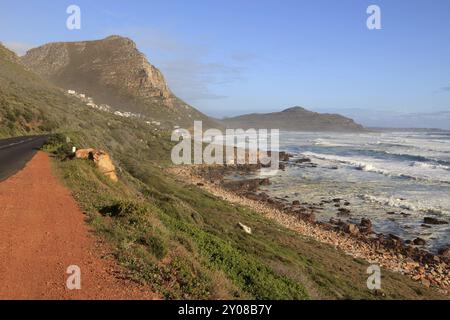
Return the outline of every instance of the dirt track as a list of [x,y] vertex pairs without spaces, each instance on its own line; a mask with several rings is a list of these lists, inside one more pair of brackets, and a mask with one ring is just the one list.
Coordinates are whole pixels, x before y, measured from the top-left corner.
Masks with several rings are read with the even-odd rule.
[[[123,279],[124,271],[110,258],[101,258],[108,254],[106,245],[100,243],[99,239],[91,233],[83,215],[70,193],[52,174],[50,159],[45,153],[39,151],[24,169],[0,184],[0,299],[151,299],[157,296],[136,283]],[[78,265],[81,270],[81,290],[69,290],[66,286],[68,275],[65,270],[72,265]]]

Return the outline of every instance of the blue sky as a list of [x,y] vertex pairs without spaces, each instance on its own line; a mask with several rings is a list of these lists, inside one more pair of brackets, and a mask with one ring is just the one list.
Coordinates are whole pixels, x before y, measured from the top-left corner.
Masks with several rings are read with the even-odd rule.
[[[348,109],[383,110],[401,112],[430,112],[450,109],[450,0],[398,0],[392,1],[336,0],[261,0],[119,1],[108,1],[0,0],[0,41],[19,51],[53,41],[74,41],[103,38],[113,33],[131,37],[154,65],[162,70],[174,92],[189,103],[212,116],[227,116],[251,112],[277,111],[290,106],[300,105],[313,110],[341,110]],[[82,15],[82,30],[69,31],[66,27],[66,9],[71,3],[80,6]],[[371,3],[381,7],[382,30],[368,30],[366,26],[367,8]]]

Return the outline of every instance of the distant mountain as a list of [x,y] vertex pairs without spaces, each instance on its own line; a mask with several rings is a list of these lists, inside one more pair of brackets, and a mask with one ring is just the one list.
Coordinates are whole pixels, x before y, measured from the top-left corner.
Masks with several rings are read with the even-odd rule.
[[423,113],[414,113],[398,112],[390,110],[370,110],[355,108],[347,108],[343,109],[325,109],[319,111],[330,112],[334,112],[338,111],[341,114],[351,118],[367,127],[390,128],[432,128],[450,130],[450,111],[442,111]]
[[108,105],[116,110],[126,111],[147,116],[158,121],[168,121],[172,124],[188,128],[193,125],[193,120],[201,120],[212,126],[218,126],[213,120],[182,101],[171,92],[161,72],[148,62],[147,58],[137,48],[135,43],[130,39],[119,36],[111,36],[101,40],[77,42],[64,42],[52,43],[30,50],[21,60],[29,69],[56,85],[67,90],[73,90],[95,99],[96,103]]
[[280,112],[262,114],[258,113],[249,114],[236,117],[223,119],[222,121],[227,128],[241,128],[245,129],[252,128],[277,128],[286,131],[322,131],[345,132],[355,132],[364,130],[363,126],[356,123],[351,119],[337,114],[325,114],[313,112],[300,107],[293,107]]

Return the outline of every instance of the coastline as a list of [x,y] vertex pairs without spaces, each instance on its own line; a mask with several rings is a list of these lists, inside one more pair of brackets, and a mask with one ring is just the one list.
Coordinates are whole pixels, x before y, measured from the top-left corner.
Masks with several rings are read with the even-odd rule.
[[[337,219],[331,223],[315,222],[313,210],[300,210],[294,211],[284,208],[280,202],[269,197],[255,197],[256,192],[244,193],[234,191],[223,185],[223,171],[222,166],[200,166],[178,166],[170,168],[170,172],[228,202],[245,206],[259,213],[281,225],[302,235],[313,239],[319,242],[329,244],[353,257],[362,259],[370,263],[376,264],[386,269],[403,274],[420,283],[427,288],[433,288],[443,294],[450,296],[450,265],[447,257],[438,256],[403,243],[401,239],[395,236],[387,237],[370,232],[372,237],[365,235],[361,232],[353,232],[354,226]],[[231,172],[252,172],[256,168],[244,165],[240,168],[233,166],[228,166],[226,171]],[[258,188],[260,184],[269,183],[265,178],[258,182],[252,182],[244,187]],[[360,225],[355,227],[359,230],[370,227],[367,221],[362,221]],[[207,168],[208,174],[204,174]]]

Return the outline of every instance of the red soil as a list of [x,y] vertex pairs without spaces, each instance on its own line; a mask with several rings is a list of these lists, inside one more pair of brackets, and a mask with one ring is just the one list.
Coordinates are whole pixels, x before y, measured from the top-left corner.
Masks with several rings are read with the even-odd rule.
[[[108,254],[107,246],[93,235],[85,221],[85,217],[67,189],[52,174],[50,159],[45,153],[39,151],[23,170],[7,180],[0,183],[0,299],[152,299],[158,297],[146,288],[124,278],[125,272],[110,258],[105,258]],[[71,276],[65,272],[70,265],[78,265],[81,270],[81,290],[69,290],[66,286],[67,277]]]

